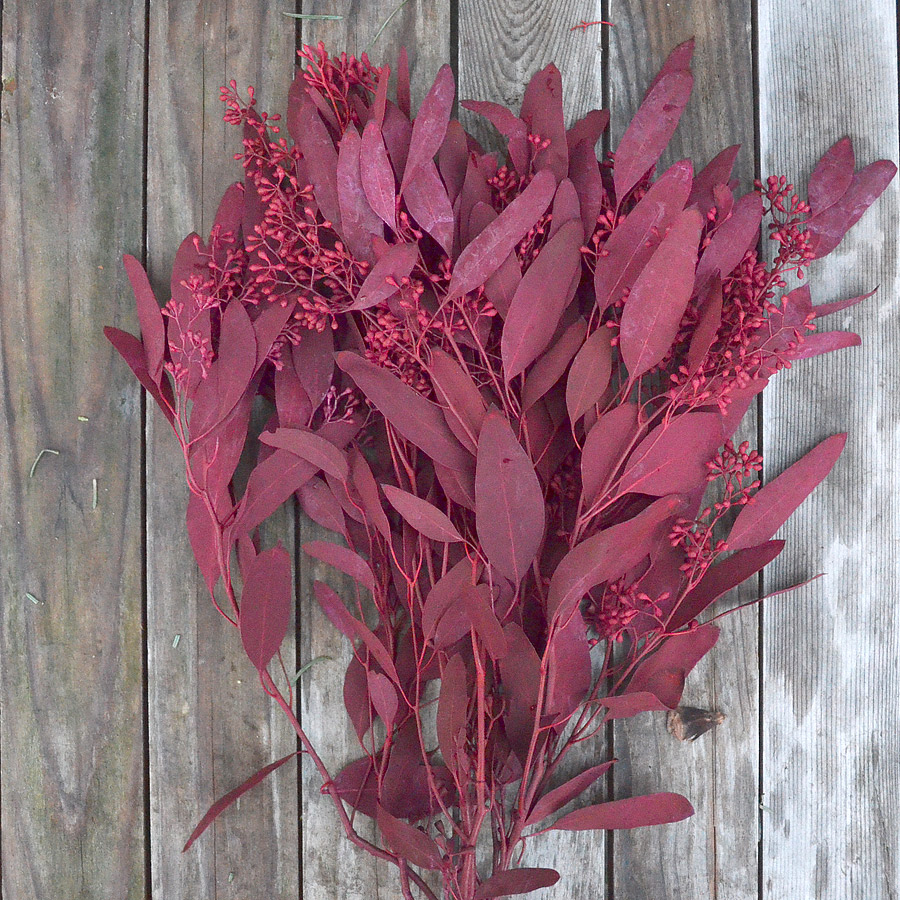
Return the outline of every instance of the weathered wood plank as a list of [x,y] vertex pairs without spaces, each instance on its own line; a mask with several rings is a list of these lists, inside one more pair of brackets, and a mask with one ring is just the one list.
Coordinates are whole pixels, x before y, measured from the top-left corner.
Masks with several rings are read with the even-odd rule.
[[[183,857],[180,847],[208,806],[263,765],[293,750],[296,738],[279,710],[263,695],[256,673],[244,656],[238,636],[214,610],[192,557],[183,523],[187,494],[179,448],[163,418],[152,408],[147,422],[148,668],[152,876],[154,894],[169,898],[206,898],[235,896],[298,897],[299,881],[296,767],[290,763],[242,799]],[[161,299],[167,299],[170,268],[179,240],[192,230],[207,234],[223,189],[242,174],[232,155],[240,149],[240,133],[221,122],[220,85],[233,77],[243,90],[253,83],[263,104],[283,112],[292,72],[295,28],[275,4],[266,9],[236,2],[200,4],[165,0],[151,4],[149,78],[148,267]],[[289,512],[283,512],[267,528],[267,539],[293,541]],[[283,647],[290,666],[294,656],[292,640]]]
[[[823,328],[847,327],[861,334],[864,346],[802,363],[777,378],[763,400],[768,473],[771,477],[824,437],[839,431],[850,431],[848,446],[829,479],[782,530],[789,543],[785,557],[764,580],[767,591],[791,583],[797,577],[824,571],[827,576],[799,592],[768,601],[763,612],[763,730],[762,895],[769,900],[813,896],[822,900],[855,897],[885,900],[899,894],[898,849],[900,845],[900,769],[897,659],[900,645],[896,600],[900,569],[896,550],[900,533],[894,472],[898,451],[898,394],[890,387],[897,383],[898,191],[896,182],[836,251],[813,269],[814,302],[830,301],[881,285],[879,294],[863,306],[836,317]],[[761,160],[763,174],[782,173],[803,185],[821,153],[844,134],[852,136],[860,165],[882,157],[898,159],[896,5],[886,2],[800,4],[776,0],[759,6]]]
[[[389,64],[395,71],[397,51],[405,44],[409,55],[413,106],[422,99],[439,67],[449,59],[450,5],[446,0],[413,0],[398,10],[374,42],[378,30],[399,5],[395,0],[367,0],[362,4],[313,1],[303,3],[304,14],[342,13],[345,17],[339,21],[303,20],[301,34],[306,44],[322,41],[331,53],[348,52],[359,56],[366,49],[375,64]],[[333,773],[363,754],[343,708],[343,678],[351,653],[346,641],[325,618],[312,596],[313,581],[326,579],[344,598],[354,595],[351,580],[335,577],[333,570],[300,553],[301,663],[325,654],[334,660],[320,663],[303,677],[301,696],[301,722]],[[329,900],[338,895],[347,900],[393,900],[400,895],[396,868],[373,859],[347,842],[329,797],[320,794],[321,778],[305,755],[302,763],[303,857],[303,900]],[[322,539],[334,539],[334,535],[302,517],[299,530],[301,542]],[[357,820],[358,831],[367,838],[374,837],[374,828],[364,817]]]
[[[144,3],[127,1],[113,5],[90,2],[31,3],[8,0],[2,9],[3,75],[15,79],[14,93],[4,92],[2,102],[0,192],[0,383],[3,395],[0,430],[0,719],[2,810],[2,895],[10,900],[144,897],[141,603],[141,457],[139,389],[101,332],[104,323],[135,327],[135,316],[120,302],[128,287],[118,259],[121,246],[140,246],[141,216]],[[41,448],[57,450],[59,455],[45,455],[28,475]]]
[[[582,2],[545,0],[535,3],[523,3],[518,0],[462,0],[459,5],[459,77],[460,97],[501,102],[517,112],[531,75],[553,61],[562,72],[567,124],[603,104],[599,26],[585,32],[569,30],[583,18],[596,18]],[[557,887],[534,892],[530,896],[542,900],[562,895],[580,898],[606,895],[606,838],[604,833],[586,832],[547,832],[530,844],[523,864],[556,868],[563,877]],[[607,758],[601,739],[584,743],[570,753],[557,776],[560,783],[599,761]],[[461,109],[461,118],[466,126],[487,148],[500,146],[491,126],[470,112]],[[602,799],[603,781],[594,788],[592,800]]]
[[[645,714],[617,725],[614,733],[615,790],[618,797],[666,789],[684,793],[696,807],[691,820],[666,827],[614,833],[614,896],[632,900],[688,900],[708,896],[741,900],[756,896],[758,796],[757,611],[750,609],[723,621],[719,644],[689,677],[684,704],[723,711],[728,717],[723,725],[692,743],[680,743],[667,732],[665,714]],[[754,87],[752,77],[751,4],[746,0],[656,3],[639,0],[614,0],[610,5],[611,30],[609,67],[612,145],[616,144],[651,80],[671,49],[693,35],[697,42],[692,69],[696,80],[692,99],[660,167],[691,156],[697,170],[719,151],[734,143],[743,144],[736,171],[744,190],[751,188],[754,170]],[[730,595],[717,609],[727,608],[756,597],[755,580]],[[756,417],[752,409],[736,440],[748,439],[756,446]]]

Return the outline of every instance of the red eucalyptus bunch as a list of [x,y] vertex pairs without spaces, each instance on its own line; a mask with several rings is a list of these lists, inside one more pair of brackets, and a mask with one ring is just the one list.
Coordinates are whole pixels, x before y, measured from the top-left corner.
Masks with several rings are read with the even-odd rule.
[[[110,328],[106,333],[167,417],[181,445],[189,488],[188,535],[212,598],[239,634],[265,690],[287,714],[353,842],[398,866],[404,896],[437,897],[421,870],[439,872],[443,897],[471,900],[523,893],[556,883],[555,870],[520,867],[526,843],[545,830],[620,829],[677,821],[693,813],[684,796],[662,793],[586,805],[553,820],[554,813],[589,790],[615,761],[605,759],[561,785],[556,775],[569,749],[599,733],[608,720],[677,707],[687,674],[717,641],[717,627],[700,621],[709,605],[778,556],[784,545],[772,535],[836,462],[846,435],[833,435],[761,489],[759,454],[731,439],[745,411],[773,374],[793,361],[859,343],[852,333],[816,330],[816,319],[864,298],[814,308],[806,285],[785,293],[786,278],[832,250],[893,177],[895,165],[880,160],[857,172],[848,139],[830,148],[811,176],[807,203],[781,177],[736,198],[731,173],[738,147],[727,148],[696,176],[688,160],[654,173],[691,93],[691,42],[675,48],[614,152],[598,161],[596,147],[610,117],[598,110],[565,128],[560,72],[551,64],[530,81],[518,115],[492,102],[465,102],[508,139],[506,158],[485,152],[451,115],[456,87],[445,65],[412,120],[406,55],[400,52],[395,100],[388,99],[389,68],[307,47],[289,98],[286,139],[268,115],[225,87],[226,120],[243,128],[245,179],[227,190],[207,242],[192,234],[177,252],[169,301],[161,310],[136,259],[124,258],[137,300],[142,340]],[[354,648],[343,688],[347,712],[359,739],[359,760],[330,773],[294,716],[292,686],[279,652],[294,602],[290,555],[281,545],[262,550],[257,527],[293,495],[307,515],[344,539],[303,548],[356,581],[356,596],[340,597],[324,583],[315,584],[316,601]],[[281,759],[214,806],[191,840],[234,798],[286,760]],[[381,847],[360,838],[353,825],[358,814],[377,819]],[[272,412],[261,434],[250,434],[251,409],[260,397]],[[248,450],[256,461],[241,493],[232,477]],[[776,247],[771,264],[757,254],[763,220]]]

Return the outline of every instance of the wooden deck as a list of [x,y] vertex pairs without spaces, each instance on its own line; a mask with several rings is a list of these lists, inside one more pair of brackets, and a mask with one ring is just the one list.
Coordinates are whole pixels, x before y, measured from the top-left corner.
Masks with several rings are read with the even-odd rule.
[[[284,110],[297,40],[325,44],[392,62],[402,42],[409,48],[416,96],[444,60],[458,68],[461,96],[517,103],[529,74],[553,59],[563,72],[571,117],[600,104],[611,108],[614,142],[669,48],[695,34],[695,92],[669,156],[706,162],[720,148],[741,141],[740,176],[746,188],[758,170],[804,182],[815,160],[837,137],[852,135],[860,162],[898,157],[897,8],[889,0],[408,0],[377,35],[399,0],[303,0],[303,14],[343,14],[343,20],[294,22],[280,13],[293,0],[3,0],[0,173],[0,817],[3,900],[273,900],[277,898],[384,900],[400,896],[392,873],[346,844],[312,770],[283,768],[227,814],[184,856],[179,848],[208,805],[263,764],[292,751],[295,738],[276,708],[267,706],[237,641],[211,609],[181,525],[186,495],[175,442],[102,335],[105,323],[138,330],[120,254],[141,255],[162,294],[180,237],[209,227],[221,190],[236,177],[238,136],[223,125],[217,87],[229,79],[256,86],[264,108]],[[686,793],[698,810],[686,823],[607,836],[587,833],[547,836],[539,864],[556,865],[565,879],[550,896],[587,900],[895,900],[900,894],[900,496],[894,474],[900,454],[900,279],[898,275],[898,187],[896,182],[835,253],[814,269],[815,301],[824,302],[881,286],[878,296],[841,321],[862,334],[864,346],[808,361],[776,379],[746,427],[775,473],[831,432],[849,430],[850,442],[833,475],[783,531],[790,549],[742,599],[823,570],[826,578],[726,620],[720,644],[690,680],[685,702],[726,712],[725,724],[691,744],[675,741],[657,715],[640,716],[615,730],[616,793],[669,788]],[[317,564],[299,558],[298,661],[331,655],[303,680],[302,721],[335,767],[354,755],[339,698],[346,646],[306,597]],[[286,515],[268,529],[286,539],[308,540],[314,526]],[[574,24],[610,18],[614,29],[570,30]]]

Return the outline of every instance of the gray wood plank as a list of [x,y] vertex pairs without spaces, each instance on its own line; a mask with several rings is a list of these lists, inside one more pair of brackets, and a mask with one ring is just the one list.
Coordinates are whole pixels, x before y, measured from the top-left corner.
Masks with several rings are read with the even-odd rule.
[[[567,124],[603,104],[600,44],[602,34],[598,26],[583,32],[569,30],[583,18],[594,19],[584,4],[573,0],[542,0],[533,4],[514,0],[461,0],[459,7],[459,71],[460,97],[501,102],[517,113],[525,88],[534,73],[553,61],[562,72]],[[528,896],[543,900],[562,895],[580,898],[606,895],[606,838],[604,833],[586,832],[549,832],[530,842],[523,864],[555,868],[563,876],[556,887],[534,892]],[[557,774],[560,783],[608,756],[600,739],[584,743],[571,752]],[[491,126],[467,110],[460,110],[462,123],[489,149],[500,146]],[[602,782],[593,789],[592,801],[602,800],[604,786]]]
[[[376,33],[399,5],[393,0],[367,0],[364,4],[312,1],[303,3],[304,14],[338,13],[346,16],[340,21],[303,20],[301,33],[304,43],[323,41],[330,52],[361,54],[366,48],[374,64],[389,64],[395,71],[397,51],[405,44],[410,63],[413,108],[422,99],[439,67],[449,59],[450,5],[446,0],[413,0],[399,9],[375,41]],[[351,580],[334,577],[334,571],[301,553],[299,567],[301,635],[301,663],[324,654],[334,659],[317,665],[303,679],[301,695],[301,722],[333,774],[362,754],[343,707],[343,680],[351,648],[320,611],[311,593],[314,580],[327,580],[344,598],[354,594]],[[372,858],[348,843],[329,798],[320,794],[321,778],[304,754],[302,767],[303,851],[303,900],[330,900],[337,896],[350,900],[393,900],[400,895],[396,868]],[[299,535],[302,542],[335,537],[304,517],[300,522]],[[372,824],[362,816],[356,822],[359,833],[370,840],[374,835]]]
[[[148,669],[152,878],[154,894],[165,898],[257,896],[295,898],[299,892],[297,767],[289,763],[224,814],[185,856],[180,851],[185,839],[211,803],[267,763],[295,749],[295,735],[278,708],[264,696],[255,671],[243,654],[238,634],[215,612],[192,556],[183,522],[188,495],[179,448],[161,414],[147,406]],[[149,81],[148,256],[150,273],[161,300],[167,299],[171,264],[180,239],[193,230],[207,234],[224,188],[243,174],[233,155],[240,147],[241,134],[221,121],[220,85],[234,77],[243,92],[249,83],[256,87],[261,105],[283,113],[293,65],[294,25],[273,5],[266,10],[235,2],[197,4],[173,0],[151,4]],[[285,510],[266,527],[266,542],[293,541],[290,513]],[[288,640],[283,649],[289,662],[294,658],[293,642]]]
[[[725,712],[725,723],[692,743],[680,742],[667,732],[665,714],[648,713],[616,725],[614,739],[616,796],[627,796],[659,790],[674,790],[688,797],[696,809],[695,817],[679,824],[614,834],[614,896],[634,900],[695,900],[704,896],[742,900],[756,896],[758,799],[758,613],[753,608],[721,621],[722,631],[716,647],[689,677],[683,701],[688,705]],[[751,4],[746,0],[661,3],[614,0],[610,5],[611,28],[609,65],[612,147],[616,144],[650,81],[672,48],[693,35],[696,40],[693,96],[659,169],[687,156],[694,160],[696,171],[725,146],[742,143],[736,171],[744,190],[751,188],[754,171],[754,94],[751,40]],[[754,579],[716,606],[713,612],[756,598],[757,585]],[[756,445],[757,411],[752,408],[736,438]]]
[[[3,72],[9,88],[3,92],[0,131],[0,390],[0,706],[2,853],[2,895],[10,900],[144,898],[144,760],[142,736],[140,405],[138,385],[101,333],[105,323],[134,329],[137,318],[121,300],[129,289],[118,258],[123,246],[140,247],[143,125],[143,2],[8,2],[2,9]],[[59,452],[41,457],[30,478],[33,461],[43,447]]]
[[[764,579],[767,591],[790,583],[797,577],[825,571],[826,576],[801,591],[768,601],[763,612],[763,729],[762,896],[770,900],[802,897],[887,899],[900,895],[900,756],[896,737],[900,728],[900,680],[897,666],[900,632],[895,603],[900,571],[896,549],[900,527],[893,471],[898,454],[897,342],[898,250],[898,191],[896,181],[831,256],[813,267],[813,301],[826,302],[881,285],[878,295],[863,306],[825,321],[824,328],[848,328],[861,334],[864,346],[802,363],[775,379],[763,402],[769,478],[830,433],[850,431],[848,446],[830,477],[781,532],[789,542],[783,558]],[[822,152],[844,134],[852,136],[860,165],[884,156],[897,160],[898,140],[896,5],[888,2],[799,4],[774,0],[759,7],[761,157],[763,174],[785,173],[802,186]]]

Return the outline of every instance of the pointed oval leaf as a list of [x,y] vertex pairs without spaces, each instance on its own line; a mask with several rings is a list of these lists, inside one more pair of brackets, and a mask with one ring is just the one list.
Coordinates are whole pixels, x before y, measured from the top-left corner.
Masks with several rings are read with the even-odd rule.
[[620,344],[622,356],[631,378],[636,379],[662,360],[675,338],[682,318],[693,291],[698,244],[703,223],[698,210],[690,209],[682,212],[635,282],[623,311],[620,332]]
[[452,253],[455,219],[452,205],[434,162],[428,161],[418,169],[407,186],[404,195],[404,200],[408,211],[417,224],[435,240],[449,257]]
[[716,450],[724,441],[721,416],[717,413],[692,412],[678,416],[670,422],[659,425],[646,436],[629,458],[618,488],[622,492],[630,491],[657,496],[675,493],[685,493],[706,482],[708,471],[706,464],[713,459]]
[[449,543],[457,542],[463,539],[446,514],[427,501],[411,493],[390,485],[381,485],[390,503],[410,526],[429,539]]
[[405,190],[418,170],[433,160],[443,142],[449,122],[455,97],[455,82],[451,67],[445,63],[439,70],[431,87],[421,103],[413,126],[406,166],[404,171],[401,191]]
[[144,268],[136,258],[128,254],[123,254],[123,263],[135,296],[142,341],[147,360],[148,373],[154,382],[159,383],[162,372],[165,350],[165,324],[160,306],[157,301]]
[[441,868],[442,862],[441,853],[436,843],[420,829],[390,814],[379,803],[377,815],[378,826],[385,843],[395,854],[421,868],[433,870]]
[[396,189],[394,175],[379,125],[373,118],[366,125],[363,132],[360,149],[360,171],[363,189],[370,206],[379,218],[392,229],[396,231]]
[[569,290],[573,279],[580,270],[583,229],[581,220],[567,222],[543,248],[522,278],[513,296],[502,332],[501,349],[505,377],[508,382],[526,369],[546,347],[555,332],[561,316],[571,297]]
[[289,114],[288,125],[291,136],[301,150],[314,191],[316,202],[323,216],[340,232],[341,226],[340,205],[337,181],[337,171],[338,155],[331,137],[312,99],[305,92],[296,107],[296,119]]
[[371,566],[356,552],[340,545],[329,541],[311,541],[303,544],[303,549],[306,554],[322,561],[348,575],[368,591],[374,593],[376,589],[376,581]]
[[589,506],[596,498],[599,492],[611,479],[619,465],[624,459],[631,442],[636,439],[641,427],[638,423],[638,409],[635,403],[623,403],[600,416],[589,432],[583,448],[581,458],[582,490],[585,501]]
[[454,267],[448,291],[448,299],[459,297],[483,284],[497,270],[519,242],[547,209],[555,193],[556,183],[554,176],[546,169],[536,174],[526,189],[509,204],[498,217],[485,228],[461,253]]
[[242,574],[244,579],[239,619],[241,640],[247,656],[256,668],[262,673],[278,650],[289,628],[293,606],[293,584],[290,555],[280,545],[258,554]]
[[418,244],[401,243],[391,246],[375,264],[362,284],[355,300],[347,309],[352,310],[362,310],[383,302],[398,291],[397,283],[410,274],[418,259]]
[[674,133],[691,93],[693,79],[689,71],[678,71],[663,77],[651,88],[625,132],[617,148],[615,156],[614,181],[616,196],[619,203],[657,161]]
[[454,436],[448,426],[440,408],[387,371],[376,366],[357,354],[347,351],[336,354],[337,365],[350,376],[366,397],[405,438],[417,446],[435,461],[452,469],[465,470],[471,466],[471,457]]
[[259,441],[270,446],[286,450],[307,461],[342,482],[346,482],[348,477],[348,466],[345,454],[327,439],[311,431],[294,428],[279,428],[274,432],[261,432]]
[[390,680],[383,674],[368,670],[366,674],[369,697],[379,716],[389,729],[396,718],[399,706],[399,700],[398,695]]
[[820,159],[810,177],[808,184],[808,202],[814,215],[834,204],[844,195],[852,182],[855,168],[855,155],[850,137],[844,137],[835,143]]
[[601,399],[609,384],[612,370],[613,355],[609,330],[601,326],[589,336],[573,360],[566,383],[566,405],[570,422],[574,424]]
[[574,811],[562,817],[551,828],[555,830],[619,830],[678,822],[693,815],[694,809],[688,800],[680,794],[662,792],[643,796],[606,802]]
[[465,730],[468,713],[468,692],[466,667],[463,658],[457,653],[452,656],[442,671],[436,723],[438,743],[445,764],[454,772],[461,773],[466,765],[463,749],[465,744],[464,736],[461,741],[458,736]]
[[735,521],[727,540],[729,549],[734,550],[755,546],[771,538],[810,493],[830,472],[846,444],[847,433],[839,433],[825,440],[766,485],[742,508]]
[[550,145],[537,151],[534,158],[534,167],[539,170],[546,168],[552,171],[558,183],[567,176],[568,168],[568,148],[563,108],[562,78],[557,66],[551,63],[533,75],[524,93],[520,115],[522,120],[528,124],[530,133],[538,135]]
[[522,395],[522,407],[525,412],[545,395],[559,381],[575,355],[584,342],[587,331],[587,322],[580,316],[573,324],[569,326],[552,346],[537,360],[525,379]]
[[475,900],[491,900],[513,895],[520,895],[556,884],[561,877],[556,870],[548,868],[523,867],[498,872],[493,875],[485,882],[476,889]]
[[384,232],[383,223],[371,208],[365,194],[360,172],[360,160],[361,138],[355,127],[349,126],[341,139],[338,154],[336,174],[336,184],[341,220],[341,234],[353,255],[366,261],[373,261],[372,236],[382,237]]
[[495,568],[515,584],[519,582],[531,564],[542,542],[545,524],[544,496],[534,466],[513,432],[506,417],[493,408],[485,416],[478,442],[475,485],[476,503],[476,529],[485,554]]
[[763,207],[761,195],[754,191],[743,196],[735,203],[730,216],[716,228],[709,244],[704,250],[697,268],[696,277],[698,284],[717,272],[725,277],[735,269],[748,251],[756,246],[760,236],[760,226],[763,214]]
[[580,795],[594,784],[614,764],[615,760],[611,760],[589,768],[563,784],[545,793],[533,807],[526,820],[526,826],[536,824],[559,810]]

